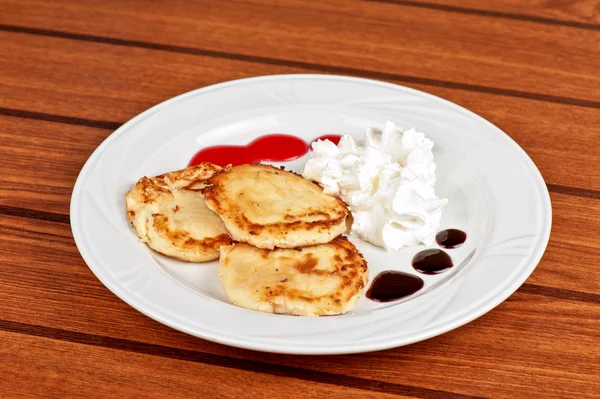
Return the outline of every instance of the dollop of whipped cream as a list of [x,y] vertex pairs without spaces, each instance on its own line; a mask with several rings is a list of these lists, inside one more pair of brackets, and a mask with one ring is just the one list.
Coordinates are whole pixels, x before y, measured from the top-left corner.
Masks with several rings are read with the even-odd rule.
[[383,130],[374,127],[367,129],[364,141],[360,143],[355,142],[351,136],[344,135],[337,146],[329,140],[320,140],[312,144],[312,152],[303,172],[303,177],[316,181],[322,185],[326,193],[336,195],[349,205],[353,218],[351,234],[371,243],[382,247],[389,251],[420,244],[432,245],[441,219],[441,211],[447,200],[436,196],[434,188],[436,167],[432,150],[434,144],[421,133],[411,129],[403,132],[392,122],[388,121]]

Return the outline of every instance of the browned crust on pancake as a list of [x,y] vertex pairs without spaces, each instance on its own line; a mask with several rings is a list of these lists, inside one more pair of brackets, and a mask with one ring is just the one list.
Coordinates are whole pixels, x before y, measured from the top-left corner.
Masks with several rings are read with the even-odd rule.
[[[313,253],[303,253],[294,249],[278,249],[274,251],[260,249],[262,257],[266,260],[276,251],[280,253],[289,253],[289,257],[295,261],[292,267],[302,273],[323,276],[337,276],[342,280],[336,291],[328,295],[315,296],[296,288],[292,288],[287,285],[288,279],[286,278],[273,285],[263,287],[259,293],[261,302],[269,303],[276,309],[276,298],[282,296],[291,300],[300,300],[310,303],[320,302],[328,304],[328,308],[334,308],[338,310],[329,311],[328,314],[339,314],[347,303],[355,296],[361,293],[368,281],[368,264],[358,249],[345,236],[340,236],[328,243],[319,245],[335,247],[335,254],[333,258],[334,271],[315,269],[318,260]],[[222,259],[227,267],[227,259]],[[249,245],[244,243],[235,245]]]
[[[318,210],[311,211],[302,215],[286,214],[281,215],[283,221],[275,223],[261,224],[252,222],[244,213],[241,207],[230,198],[225,192],[227,175],[235,169],[227,166],[208,180],[208,185],[202,191],[210,208],[222,217],[227,226],[230,223],[252,235],[268,235],[279,237],[295,231],[324,231],[344,223],[349,214],[349,210],[346,204],[339,198],[332,196],[327,196],[334,200],[336,206],[332,206],[329,212]],[[315,182],[304,178],[298,174],[268,165],[257,164],[241,165],[241,167],[251,166],[272,172],[277,175],[286,174],[302,183],[310,182],[322,191],[322,187]],[[320,217],[320,219],[311,221],[306,220],[309,216]],[[243,197],[238,200],[243,202]]]
[[[330,299],[334,306],[341,308],[342,302],[347,302],[358,293],[362,291],[367,282],[367,276],[368,266],[366,261],[362,255],[358,250],[346,237],[341,236],[336,238],[328,244],[322,244],[336,247],[336,251],[337,255],[334,256],[334,264],[335,270],[331,272],[315,269],[317,263],[317,259],[313,254],[309,253],[305,256],[299,256],[294,268],[304,274],[329,275],[336,275],[342,279],[342,283],[338,289],[333,293],[329,295],[315,297],[307,295],[302,290],[290,289],[285,286],[285,282],[281,282],[273,287],[267,287],[262,296],[262,301],[269,301],[270,298],[283,295],[290,299],[297,298],[301,299],[310,303]],[[356,278],[360,272],[363,278],[357,280]]]
[[[157,213],[153,215],[153,226],[157,231],[161,231],[164,236],[170,241],[172,245],[178,248],[192,252],[197,252],[206,253],[215,252],[214,259],[218,259],[218,252],[221,245],[229,245],[233,242],[231,238],[228,234],[221,234],[215,237],[210,237],[202,239],[194,239],[187,231],[173,230],[169,229],[169,222],[168,217],[162,214]],[[184,261],[190,261],[181,256],[179,256],[175,253],[166,254],[153,248],[157,252]]]
[[[207,162],[198,165],[152,177],[141,177],[131,191],[126,192],[126,197],[132,196],[139,203],[149,205],[161,198],[173,196],[170,185],[173,181],[177,181],[176,190],[198,191],[198,196],[203,196],[201,192],[206,185],[207,179],[222,169],[218,166]],[[140,238],[146,241],[146,245],[151,249],[166,256],[189,262],[197,262],[186,258],[190,256],[200,256],[204,259],[196,261],[206,261],[218,259],[220,245],[229,245],[233,242],[229,234],[221,234],[215,237],[209,237],[202,239],[193,238],[187,231],[173,230],[169,229],[169,217],[161,213],[152,213],[152,219],[147,222],[175,247],[179,248],[187,253],[187,255],[178,254],[177,251],[170,251],[160,250],[153,246],[150,237],[141,237],[139,231],[135,231]],[[126,215],[131,225],[135,230],[134,220],[137,213],[126,204]],[[171,210],[175,213],[180,210],[177,205]]]
[[[166,179],[177,180],[191,180],[186,186],[193,185],[198,182],[204,183],[208,177],[213,176],[223,169],[219,166],[208,162],[204,162],[200,164],[175,171],[162,174],[153,178],[164,184]],[[200,173],[209,175],[205,177],[198,177]]]

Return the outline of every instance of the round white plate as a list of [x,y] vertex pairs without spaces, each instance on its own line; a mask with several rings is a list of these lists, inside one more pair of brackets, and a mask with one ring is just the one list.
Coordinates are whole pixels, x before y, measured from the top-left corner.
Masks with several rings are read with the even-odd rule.
[[[280,75],[238,80],[196,90],[161,103],[131,120],[108,137],[91,156],[80,173],[73,192],[71,204],[71,225],[76,243],[85,261],[105,286],[130,305],[153,319],[179,330],[211,341],[251,349],[292,354],[338,354],[379,350],[408,344],[435,336],[467,323],[501,303],[525,281],[540,260],[549,238],[551,222],[551,206],[545,183],[532,161],[518,145],[495,126],[464,108],[429,94],[397,85],[364,79],[323,75]],[[267,314],[240,308],[229,304],[218,280],[217,263],[193,264],[176,261],[154,253],[138,240],[125,215],[124,194],[143,175],[151,176],[185,167],[196,151],[204,147],[221,144],[246,144],[267,133],[294,134],[308,141],[327,133],[349,134],[361,140],[368,126],[381,126],[390,119],[402,128],[414,127],[433,140],[438,179],[436,186],[438,195],[450,199],[442,218],[442,228],[457,228],[467,232],[467,241],[462,247],[448,251],[456,267],[438,275],[420,275],[426,287],[412,296],[396,302],[376,303],[362,296],[351,313],[340,316],[316,318]],[[369,264],[370,282],[381,270],[398,270],[418,274],[410,265],[411,258],[424,247],[407,248],[397,252],[388,252],[353,238]],[[307,156],[284,165],[300,172]]]

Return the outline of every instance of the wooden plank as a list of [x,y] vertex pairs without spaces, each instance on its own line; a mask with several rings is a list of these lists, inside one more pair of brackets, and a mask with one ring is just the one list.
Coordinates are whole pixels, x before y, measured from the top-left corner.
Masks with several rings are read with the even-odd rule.
[[[595,343],[599,337],[569,334],[575,329],[597,329],[597,313],[590,313],[586,310],[576,311],[571,307],[559,306],[554,302],[543,305],[537,302],[536,297],[524,295],[521,299],[524,306],[537,312],[543,309],[544,320],[531,316],[531,310],[516,308],[500,317],[490,319],[486,316],[455,332],[407,347],[369,354],[346,356],[311,357],[272,355],[229,348],[186,336],[154,323],[147,335],[140,335],[140,331],[130,332],[124,329],[137,327],[111,312],[98,314],[101,325],[85,325],[85,332],[104,330],[105,319],[110,318],[115,335],[136,335],[140,341],[172,341],[176,346],[147,347],[142,344],[114,342],[115,338],[105,336],[88,338],[90,345],[115,346],[165,357],[206,358],[206,353],[219,357],[219,363],[237,363],[236,358],[267,365],[248,364],[257,369],[273,370],[269,365],[281,365],[279,376],[303,376],[303,369],[334,374],[340,377],[327,375],[323,378],[309,371],[306,379],[325,380],[337,385],[354,382],[354,376],[360,376],[363,386],[380,386],[376,381],[395,385],[388,391],[397,393],[403,386],[406,392],[412,387],[422,387],[428,390],[442,390],[472,395],[486,396],[486,392],[494,392],[494,397],[511,397],[515,391],[535,391],[539,397],[593,397],[599,388],[595,376],[594,366],[598,353]],[[74,334],[59,331],[48,334],[59,339],[70,339]],[[48,333],[48,328],[23,327],[35,335]],[[565,317],[561,312],[569,313],[568,323],[555,323],[556,319]],[[10,323],[0,321],[0,325],[3,329]],[[548,333],[540,333],[541,329],[549,329]],[[62,317],[61,322],[70,322]],[[499,328],[508,321],[509,325]],[[44,319],[48,312],[42,312]],[[177,350],[182,346],[190,348]],[[64,312],[73,308],[63,308]],[[142,317],[139,313],[135,321]],[[28,313],[24,318],[32,317]]]
[[192,89],[227,80],[272,73],[292,73],[301,71],[295,68],[275,67],[267,65],[151,50],[5,32],[0,31],[0,47],[12,56],[0,59],[0,94],[0,107],[122,123],[143,110],[159,102]]
[[[79,171],[88,157],[93,151],[110,132],[106,130],[19,118],[0,117],[3,127],[0,131],[0,154],[5,161],[0,167],[0,180],[3,184],[0,188],[0,203],[13,206],[44,210],[66,214],[72,187]],[[596,157],[593,153],[597,139],[593,136],[582,136],[578,143],[570,141],[562,145],[560,149],[548,149],[546,143],[559,146],[557,132],[549,126],[549,130],[539,132],[536,138],[532,136],[536,129],[518,127],[514,130],[517,140],[528,152],[540,169],[547,182],[553,184],[568,184],[572,182],[583,187],[600,188],[600,175],[588,165],[594,165]],[[31,165],[44,165],[49,166],[41,169],[32,169]],[[560,168],[555,167],[558,159],[564,165]],[[52,167],[60,168],[61,173],[55,173]],[[568,127],[564,127],[562,133],[567,134]]]
[[[2,221],[1,240],[7,244],[0,249],[0,319],[179,348],[283,365],[344,374],[406,385],[482,396],[491,391],[507,397],[514,389],[529,390],[534,388],[547,397],[591,393],[596,389],[594,361],[600,351],[593,343],[599,338],[600,318],[597,268],[581,262],[572,263],[568,259],[579,259],[577,253],[591,248],[577,247],[564,251],[561,247],[552,257],[559,257],[555,266],[546,257],[538,267],[538,271],[546,270],[550,278],[549,284],[560,284],[559,289],[567,288],[584,292],[586,288],[591,290],[584,299],[572,301],[536,293],[535,287],[517,293],[493,311],[466,326],[437,338],[403,348],[359,356],[325,357],[316,362],[310,357],[268,355],[228,348],[186,336],[152,321],[134,310],[107,291],[79,258],[67,225],[5,216]],[[574,241],[583,240],[587,232],[558,226],[557,230],[570,232]],[[589,214],[594,210],[580,207],[577,211]],[[444,379],[430,377],[437,372],[444,374]],[[592,237],[588,237],[589,247],[595,245]],[[568,200],[569,196],[561,196],[560,200]]]
[[[540,395],[569,397],[578,392],[584,397],[592,397],[598,386],[594,381],[594,360],[598,353],[594,343],[596,339],[598,313],[559,304],[555,301],[545,303],[538,301],[539,297],[517,294],[512,300],[520,298],[521,305],[507,310],[495,310],[496,317],[485,316],[466,327],[431,340],[407,347],[372,354],[322,357],[315,363],[314,357],[278,356],[228,348],[183,335],[150,321],[147,329],[138,330],[142,316],[131,309],[129,319],[105,307],[100,313],[91,313],[85,303],[63,307],[62,313],[84,312],[90,318],[97,317],[96,323],[91,319],[87,325],[73,327],[72,317],[59,316],[58,320],[51,320],[48,324],[61,327],[60,323],[67,323],[69,329],[107,333],[107,328],[118,338],[126,335],[140,342],[150,341],[152,345],[171,342],[172,346],[157,349],[162,354],[171,352],[173,356],[190,357],[190,353],[167,350],[172,347],[198,352],[296,368],[353,376],[390,383],[485,396],[485,392],[493,391],[504,397],[510,396],[510,389],[540,390]],[[59,310],[49,301],[50,311],[43,311],[38,323],[45,324],[49,316]],[[111,338],[96,338],[89,340],[97,346],[98,342],[111,344]],[[37,335],[46,333],[45,329],[26,327]],[[34,318],[30,311],[25,311],[24,319]],[[557,318],[565,319],[565,314],[569,314],[564,323],[556,323]],[[156,352],[157,348],[145,349],[143,345],[141,351]],[[443,379],[431,378],[438,373],[443,374]],[[574,330],[582,330],[578,335],[570,334]],[[54,332],[54,336],[71,336]],[[575,347],[569,347],[571,342],[576,342]],[[541,311],[541,316],[531,315]],[[8,324],[0,321],[0,327]],[[578,354],[587,350],[582,357]],[[289,375],[299,374],[295,371]]]
[[19,118],[0,117],[0,158],[2,162],[0,166],[0,205],[46,211],[68,215],[70,199],[73,186],[80,170],[93,151],[112,131],[104,129],[97,129],[67,124],[55,123]]
[[152,354],[142,354],[50,339],[0,331],[0,354],[3,360],[0,364],[0,382],[4,398],[25,397],[63,398],[67,397],[154,398],[188,398],[192,397],[211,398],[276,398],[283,392],[293,392],[295,398],[346,398],[350,397],[383,398],[409,397],[315,382],[228,368],[156,356]]
[[[582,198],[561,194],[552,194],[554,209],[553,231],[549,245],[542,261],[528,281],[532,284],[559,289],[594,294],[600,294],[600,278],[590,278],[590,275],[599,276],[596,265],[600,250],[596,237],[600,234],[600,220],[589,219],[589,215],[597,214],[600,210],[600,200]],[[52,265],[57,250],[63,256],[84,266],[72,240],[69,226],[64,224],[50,223],[41,220],[27,219],[7,215],[3,223],[3,230],[0,235],[11,247],[0,251],[1,257],[5,262],[10,262],[12,256],[31,247],[39,254],[37,259],[44,259],[46,263],[38,265],[34,263],[30,266],[24,265],[24,270],[28,270],[32,273],[26,281],[31,282],[44,276],[37,273],[37,269],[45,270],[50,267],[58,273],[67,275],[72,272],[63,270],[63,265]],[[17,285],[21,276],[8,273],[6,279]],[[84,277],[78,275],[75,284],[81,284]],[[95,282],[94,278],[90,275],[91,280],[86,283]],[[65,246],[57,247],[59,241]],[[50,278],[49,283],[55,282]],[[38,217],[34,212],[33,217]]]
[[600,272],[595,266],[600,258],[600,246],[594,239],[600,234],[600,222],[590,219],[590,215],[600,214],[600,199],[582,198],[576,198],[568,195],[553,193],[551,197],[553,209],[553,225],[549,244],[542,261],[528,280],[528,283],[590,293],[600,295]]
[[[71,192],[79,171],[90,154],[110,132],[106,130],[20,118],[0,116],[0,155],[4,162],[0,166],[0,205],[57,213],[64,216],[68,215]],[[589,219],[589,215],[599,211],[600,201],[593,198],[580,198],[553,192],[551,198],[554,209],[554,227],[551,242],[562,248],[558,253],[573,247],[576,252],[570,254],[581,253],[581,261],[592,261],[595,255],[582,251],[582,247],[593,249],[599,247],[593,237],[600,233],[600,224],[594,219]],[[543,173],[554,170],[554,157],[538,158],[534,156]],[[565,259],[553,257],[558,266]],[[585,284],[595,283],[592,281],[581,281]],[[552,245],[547,256],[552,254]],[[33,168],[34,164],[42,167]]]
[[[14,57],[0,59],[0,107],[97,120],[109,120],[117,124],[125,121],[145,109],[171,96],[216,82],[247,76],[271,73],[306,72],[302,70],[229,60],[217,60],[213,58],[100,44],[83,43],[69,40],[0,32],[0,43],[10,49]],[[600,145],[600,115],[596,109],[450,89],[412,85],[456,102],[480,114],[503,129],[523,147],[537,164],[548,183],[600,190],[600,175],[594,167],[600,158],[596,150]],[[18,132],[22,128],[8,126],[5,131]],[[119,63],[131,73],[123,75]],[[69,63],[77,66],[76,70],[70,71]],[[154,62],[155,57],[161,57],[162,62]],[[570,140],[575,134],[578,140]]]
[[[281,60],[303,63],[352,68],[438,81],[438,85],[450,82],[593,101],[600,101],[600,83],[596,74],[600,50],[596,44],[600,38],[598,31],[459,13],[448,14],[439,10],[395,4],[339,0],[326,2],[304,0],[286,1],[284,7],[279,1],[209,2],[181,1],[162,3],[121,2],[90,1],[85,3],[8,0],[4,2],[0,23],[42,29],[160,44],[274,59],[273,63],[281,65]],[[311,37],[311,45],[307,45],[306,37]]]
[[526,20],[547,24],[561,24],[586,29],[600,29],[600,7],[596,0],[555,1],[539,0],[531,0],[527,1],[517,0],[498,0],[491,2],[482,2],[478,0],[412,0],[407,1],[399,0],[374,0],[377,1],[397,3],[440,10],[453,13],[458,12],[492,16],[503,18]]
[[[597,365],[600,354],[600,275],[598,271],[600,223],[593,216],[600,212],[600,174],[595,166],[600,160],[600,85],[596,65],[600,55],[600,31],[592,1],[543,2],[531,0],[526,11],[518,0],[502,0],[492,5],[471,0],[345,1],[272,0],[139,2],[91,1],[85,3],[32,0],[0,0],[0,35],[0,129],[0,303],[0,385],[4,396],[205,397],[278,397],[283,391],[295,397],[456,397],[460,395],[514,397],[518,391],[541,397],[598,397]],[[148,107],[181,92],[235,78],[265,74],[319,71],[365,76],[406,84],[437,94],[472,109],[507,131],[533,158],[550,186],[554,212],[553,234],[544,259],[524,286],[496,309],[464,327],[424,342],[378,353],[320,357],[272,355],[225,347],[176,332],[143,316],[111,294],[90,272],[75,248],[68,224],[68,201],[77,173],[93,149],[118,125]]]
[[[57,225],[42,222],[35,224],[40,231],[25,237],[16,235],[12,228],[2,236],[3,242],[8,242],[11,254],[2,249],[0,260],[3,272],[0,281],[0,319],[153,344],[293,367],[347,375],[393,383],[481,396],[494,391],[496,397],[510,397],[515,390],[528,391],[534,390],[545,397],[592,397],[599,387],[595,378],[595,360],[600,353],[595,343],[599,337],[600,309],[596,303],[563,300],[534,294],[517,293],[493,311],[464,327],[439,337],[403,348],[363,355],[320,357],[316,363],[314,357],[273,355],[228,348],[178,333],[143,316],[110,294],[93,276],[82,261],[74,259],[76,254],[67,236],[68,231],[52,235]],[[25,220],[12,220],[26,230],[35,223]],[[14,265],[15,254],[22,254],[19,263]]]

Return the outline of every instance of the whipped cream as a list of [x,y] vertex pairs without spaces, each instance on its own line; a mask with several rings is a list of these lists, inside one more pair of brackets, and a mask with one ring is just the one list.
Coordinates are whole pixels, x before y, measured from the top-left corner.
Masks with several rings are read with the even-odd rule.
[[312,144],[312,152],[303,172],[303,177],[316,181],[322,185],[326,193],[336,195],[349,205],[353,218],[351,234],[388,250],[397,250],[401,248],[421,244],[432,245],[440,222],[442,208],[448,200],[437,197],[434,189],[436,168],[432,151],[433,142],[425,138],[424,134],[411,129],[404,132],[397,128],[393,122],[388,121],[383,130],[376,128],[368,128],[363,143],[356,143],[351,136],[344,135],[337,146],[329,140],[320,140]]

